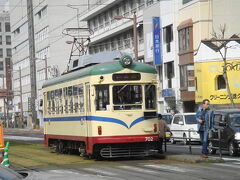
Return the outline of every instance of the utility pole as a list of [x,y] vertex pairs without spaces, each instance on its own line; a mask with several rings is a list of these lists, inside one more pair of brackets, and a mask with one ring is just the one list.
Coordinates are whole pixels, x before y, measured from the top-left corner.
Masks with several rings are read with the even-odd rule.
[[21,118],[19,124],[20,128],[23,128],[23,118],[24,120],[23,115],[23,107],[22,92],[22,84],[21,75],[22,77],[21,73],[21,69],[19,66],[19,78],[20,92],[20,105],[21,107],[20,112],[21,110],[20,116]]
[[133,17],[117,16],[114,17],[114,19],[118,20],[125,19],[129,19],[133,21],[133,33],[134,53],[135,58],[133,59],[136,61],[138,61],[138,45],[137,30],[137,19],[136,12],[134,12]]
[[[4,112],[4,123],[6,128],[6,124],[8,128],[6,114],[6,110],[5,97],[3,98]],[[2,86],[3,91],[5,89],[5,85],[4,76],[2,76],[3,83]],[[7,92],[7,89],[6,90]],[[7,94],[7,93],[6,92],[6,94]],[[4,94],[4,96],[5,96],[5,95]]]
[[134,12],[133,19],[133,29],[134,43],[134,47],[135,61],[138,61],[138,45],[137,30],[137,19],[136,12]]
[[37,114],[35,106],[35,102],[37,95],[36,76],[36,66],[35,59],[36,61],[35,54],[35,49],[34,30],[34,26],[33,11],[33,7],[32,0],[27,0],[27,6],[28,24],[28,31],[29,49],[30,68],[31,86],[31,94],[32,116],[33,128],[37,128],[35,127],[38,126],[37,118]]

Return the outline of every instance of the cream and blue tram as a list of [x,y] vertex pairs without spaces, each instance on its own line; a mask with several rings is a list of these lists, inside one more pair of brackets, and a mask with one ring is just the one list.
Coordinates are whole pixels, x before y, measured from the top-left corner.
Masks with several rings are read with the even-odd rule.
[[159,138],[158,134],[156,100],[156,71],[154,67],[146,64],[133,62],[130,56],[125,55],[118,61],[111,62],[93,65],[89,67],[83,68],[48,81],[43,85],[44,105],[44,144],[53,150],[62,153],[77,149],[80,153],[92,156],[99,156],[107,158],[133,156],[147,156],[152,154],[156,151]]

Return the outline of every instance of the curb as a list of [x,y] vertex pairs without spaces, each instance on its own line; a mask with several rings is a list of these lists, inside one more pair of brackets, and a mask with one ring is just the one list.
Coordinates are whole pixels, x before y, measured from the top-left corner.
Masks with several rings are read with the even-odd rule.
[[208,158],[202,158],[198,155],[189,155],[183,154],[181,155],[166,155],[165,158],[167,160],[177,161],[181,162],[192,163],[224,163],[225,161],[223,159],[215,157],[211,157],[211,156]]

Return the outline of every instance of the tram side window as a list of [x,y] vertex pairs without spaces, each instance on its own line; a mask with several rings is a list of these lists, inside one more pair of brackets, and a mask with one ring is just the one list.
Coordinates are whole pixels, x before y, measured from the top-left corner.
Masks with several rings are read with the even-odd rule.
[[73,86],[73,99],[74,103],[73,101],[74,108],[74,112],[77,113],[78,111],[78,90],[79,86],[75,86],[77,85]]
[[55,102],[55,92],[53,91],[51,91],[51,113],[54,114],[55,112],[55,107],[56,109]]
[[68,92],[69,106],[69,112],[72,113],[73,113],[73,96],[72,98],[73,92],[73,86],[69,86],[68,88]]
[[56,90],[55,91],[55,99],[56,105],[55,103],[56,107],[56,114],[59,114],[59,89],[58,89]]
[[105,110],[107,109],[107,105],[109,105],[109,85],[98,85],[95,87],[96,93],[96,110]]
[[83,84],[80,84],[78,89],[79,101],[79,108],[80,112],[84,112],[84,97],[83,88]]
[[51,112],[51,93],[49,90],[47,93],[47,114],[49,114],[50,116]]
[[155,109],[156,107],[156,89],[155,85],[145,85],[145,103],[146,103],[145,105],[146,109]]
[[66,87],[64,88],[63,88],[64,102],[64,112],[67,113],[68,113],[68,88]]

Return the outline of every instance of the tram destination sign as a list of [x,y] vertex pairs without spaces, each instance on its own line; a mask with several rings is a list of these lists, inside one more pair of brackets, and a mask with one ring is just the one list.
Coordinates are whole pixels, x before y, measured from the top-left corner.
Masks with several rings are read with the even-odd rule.
[[139,73],[120,73],[116,74],[113,74],[112,77],[113,81],[127,81],[136,80],[140,80],[141,78],[141,74]]

